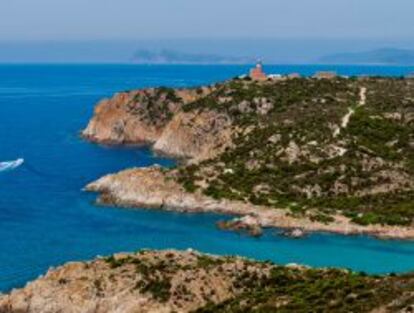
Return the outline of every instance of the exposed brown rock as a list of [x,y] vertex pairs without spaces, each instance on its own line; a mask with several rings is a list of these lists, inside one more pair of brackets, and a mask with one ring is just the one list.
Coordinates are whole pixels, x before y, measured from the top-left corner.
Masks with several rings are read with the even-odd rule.
[[136,92],[125,93],[116,94],[112,99],[105,99],[98,104],[95,109],[94,116],[89,123],[87,127],[81,134],[89,140],[101,143],[115,144],[130,143],[152,143],[159,137],[165,125],[150,125],[149,121],[141,120],[128,110],[128,104],[132,102],[134,98],[138,93]]
[[246,233],[254,237],[259,237],[263,234],[263,230],[259,224],[258,224],[256,219],[249,216],[246,216],[242,218],[235,218],[231,220],[227,221],[219,221],[217,224],[218,228],[224,230],[228,230],[237,232]]
[[182,158],[190,158],[194,160],[199,160],[211,158],[221,152],[231,141],[231,122],[228,116],[211,111],[204,112],[191,112],[187,113],[181,112],[174,117],[171,122],[167,125],[154,145],[154,150],[167,155]]
[[96,106],[94,115],[86,128],[82,133],[83,137],[91,141],[107,144],[150,144],[154,146],[154,150],[159,153],[179,158],[191,158],[197,160],[209,158],[219,153],[231,142],[230,138],[232,133],[229,116],[212,111],[196,112],[184,112],[179,109],[184,105],[212,91],[208,88],[203,88],[198,91],[191,89],[164,90],[151,88],[147,89],[116,94],[113,98],[103,100]]

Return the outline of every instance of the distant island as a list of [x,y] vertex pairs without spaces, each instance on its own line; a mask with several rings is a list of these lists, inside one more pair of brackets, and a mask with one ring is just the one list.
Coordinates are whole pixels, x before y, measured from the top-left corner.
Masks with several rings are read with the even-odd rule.
[[393,65],[414,65],[414,50],[388,48],[384,48],[370,51],[349,53],[341,53],[324,56],[318,59],[316,63],[333,64],[370,64]]
[[180,51],[172,50],[168,50],[164,49],[159,51],[145,50],[139,50],[133,55],[132,60],[134,63],[143,64],[250,64],[255,62],[254,58],[246,57],[228,56],[211,54],[193,53],[189,53]]

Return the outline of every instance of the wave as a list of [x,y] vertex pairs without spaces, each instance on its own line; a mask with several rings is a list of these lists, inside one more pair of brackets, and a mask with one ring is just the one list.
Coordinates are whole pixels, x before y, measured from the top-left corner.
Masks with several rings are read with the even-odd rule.
[[8,161],[0,162],[0,172],[8,171],[13,170],[17,168],[23,164],[24,163],[24,159],[20,158],[19,159],[12,161]]

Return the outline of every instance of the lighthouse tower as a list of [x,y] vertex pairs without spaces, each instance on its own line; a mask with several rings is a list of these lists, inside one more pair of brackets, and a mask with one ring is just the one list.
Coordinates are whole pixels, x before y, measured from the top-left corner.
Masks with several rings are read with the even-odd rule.
[[267,77],[263,70],[263,67],[261,59],[260,61],[259,59],[255,67],[250,70],[250,76],[253,80],[262,81],[267,79]]

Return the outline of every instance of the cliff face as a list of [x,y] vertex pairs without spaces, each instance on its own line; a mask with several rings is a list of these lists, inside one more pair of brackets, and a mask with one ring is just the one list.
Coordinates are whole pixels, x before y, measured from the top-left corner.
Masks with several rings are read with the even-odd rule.
[[208,159],[217,155],[227,146],[231,143],[231,137],[232,131],[230,118],[226,115],[211,111],[206,112],[179,112],[164,129],[161,135],[154,145],[154,150],[158,152],[177,157],[193,159],[193,161]]
[[70,263],[59,268],[50,270],[45,276],[29,284],[25,288],[13,291],[9,294],[0,296],[0,313],[143,313],[202,312],[207,313],[230,312],[329,312],[333,313],[350,312],[411,312],[414,304],[414,279],[413,275],[397,276],[372,277],[343,270],[327,269],[310,269],[294,265],[282,267],[267,263],[262,263],[234,257],[219,257],[201,254],[193,251],[182,252],[172,251],[142,251],[135,254],[120,254],[87,262]]
[[181,109],[183,105],[194,101],[210,92],[208,88],[196,90],[192,89],[177,90],[165,88],[156,88],[116,94],[113,98],[103,100],[96,106],[94,115],[86,128],[82,133],[83,137],[91,141],[107,144],[151,144],[157,152],[180,158],[187,158],[204,159],[215,155],[229,142],[231,133],[230,127],[231,123],[228,116],[214,112],[183,112]]
[[131,110],[134,99],[138,94],[138,92],[132,92],[128,93],[120,93],[116,95],[111,99],[105,99],[96,106],[94,116],[89,123],[87,127],[81,134],[89,140],[102,143],[116,144],[129,143],[151,143],[157,140],[161,133],[164,126],[162,122],[157,123],[152,123],[148,120],[144,120],[140,115]]

